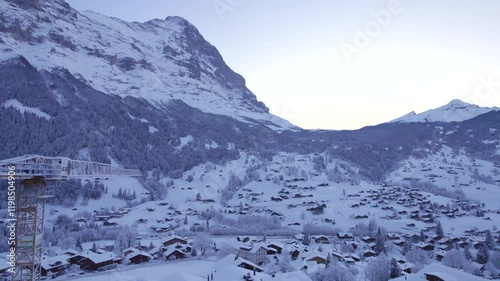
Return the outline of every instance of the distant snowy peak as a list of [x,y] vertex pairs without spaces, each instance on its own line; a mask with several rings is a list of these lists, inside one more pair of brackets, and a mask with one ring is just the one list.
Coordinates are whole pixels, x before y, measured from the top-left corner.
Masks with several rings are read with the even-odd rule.
[[496,107],[491,108],[487,107],[481,107],[477,105],[467,103],[457,99],[454,99],[449,103],[443,106],[423,112],[418,114],[413,111],[403,116],[388,122],[391,123],[403,123],[426,122],[459,122],[474,118],[479,115],[489,112],[493,110],[500,110]]
[[244,122],[258,122],[277,129],[296,128],[287,121],[269,113],[269,109],[246,87],[244,78],[229,68],[216,48],[204,39],[195,26],[183,18],[174,16],[143,22],[128,22],[89,11],[78,12],[61,0],[0,0],[0,62],[15,57],[23,57],[39,70],[67,69],[71,74],[84,80],[94,88],[107,94],[142,98],[159,107],[173,100],[181,100],[187,104],[205,112],[229,116]]

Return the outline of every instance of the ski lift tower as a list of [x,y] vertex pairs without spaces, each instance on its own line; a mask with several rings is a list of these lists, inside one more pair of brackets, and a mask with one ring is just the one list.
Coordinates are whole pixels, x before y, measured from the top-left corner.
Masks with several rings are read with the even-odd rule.
[[15,269],[12,275],[12,281],[38,281],[41,277],[42,243],[44,224],[45,199],[54,196],[54,188],[57,182],[66,180],[73,177],[125,176],[141,176],[140,170],[124,169],[107,164],[75,160],[64,157],[49,157],[34,155],[27,155],[0,161],[0,178],[7,179],[9,191],[14,190],[15,198],[9,198],[7,222],[15,224]]

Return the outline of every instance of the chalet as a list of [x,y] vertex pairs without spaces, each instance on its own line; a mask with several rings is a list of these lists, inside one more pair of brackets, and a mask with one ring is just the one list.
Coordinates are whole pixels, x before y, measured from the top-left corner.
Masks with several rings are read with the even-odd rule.
[[425,223],[434,223],[434,219],[431,217],[427,217],[420,219]]
[[163,255],[166,260],[176,260],[186,258],[187,254],[178,249],[172,248],[174,249],[169,249],[165,251]]
[[122,251],[123,256],[126,256],[134,252],[138,252],[138,249],[134,248],[135,247],[132,247],[128,248]]
[[361,259],[358,255],[351,253],[344,255],[344,260],[348,258],[349,258],[355,261],[356,262],[362,261],[361,260]]
[[426,251],[432,251],[434,250],[434,246],[433,245],[421,242],[417,243],[416,242],[415,246],[420,249]]
[[189,253],[193,250],[192,249],[191,245],[187,244],[181,244],[179,243],[174,246],[177,249],[182,251],[186,253]]
[[330,244],[330,241],[328,237],[322,235],[320,236],[319,236],[315,238],[315,242],[319,244]]
[[409,240],[414,241],[418,241],[420,240],[420,236],[417,234],[416,233],[409,235],[405,235],[405,238],[406,236]]
[[358,219],[364,219],[368,218],[368,215],[364,214],[366,215],[357,215],[353,218]]
[[395,240],[399,240],[401,238],[398,234],[394,233],[388,233],[387,235],[387,239],[390,240],[394,241]]
[[118,225],[118,223],[113,221],[104,221],[103,224],[103,226],[114,226]]
[[283,247],[279,245],[272,243],[267,246],[268,251],[268,255],[270,250],[272,251],[272,250],[278,254],[281,254],[283,249]]
[[368,243],[372,243],[376,241],[376,239],[370,236],[364,236],[361,238],[363,242]]
[[408,262],[404,260],[399,260],[397,261],[402,272],[406,272],[404,273],[410,274],[415,266],[413,263]]
[[162,243],[165,246],[169,246],[175,244],[187,244],[188,242],[186,238],[183,238],[179,236],[174,235],[166,238]]
[[319,205],[315,207],[309,208],[307,210],[312,212],[312,214],[316,215],[323,214],[324,212],[324,208],[326,208],[326,205],[324,204],[320,205]]
[[329,218],[325,218],[324,220],[325,222],[335,224],[335,221],[333,219]]
[[454,244],[454,242],[453,241],[449,239],[444,238],[438,241],[437,242],[438,246],[439,244],[438,248],[442,250],[446,250],[447,251],[451,249]]
[[131,263],[136,264],[144,262],[149,262],[149,261],[154,258],[149,254],[145,252],[142,252],[136,251],[127,255],[126,258]]
[[359,247],[359,243],[355,241],[350,241],[348,242],[343,242],[343,244],[348,245],[349,245],[355,250]]
[[475,249],[479,249],[483,246],[484,242],[480,241],[474,241],[473,243],[472,241],[472,245]]
[[348,233],[339,232],[338,234],[337,232],[337,236],[339,239],[346,240],[353,240],[354,238],[354,236],[352,234]]
[[167,248],[163,246],[159,247],[160,246],[154,246],[154,247],[148,250],[148,252],[153,258],[157,259],[163,257],[163,253],[165,252]]
[[212,267],[218,271],[227,270],[228,265],[229,267],[233,266],[257,272],[263,272],[263,269],[254,263],[250,261],[244,259],[237,255],[233,254],[229,254],[229,255],[225,257],[219,261],[214,264]]
[[470,244],[466,241],[461,241],[457,243],[458,246],[462,248],[468,247],[469,245]]
[[105,242],[103,246],[102,246],[100,250],[102,252],[99,252],[99,249],[98,251],[99,253],[111,252],[114,250],[115,242],[111,241],[106,241],[108,242]]
[[345,259],[343,255],[335,251],[332,251],[331,254],[332,258],[334,258],[339,261],[344,261],[344,259]]
[[75,264],[79,264],[80,261],[84,258],[78,251],[70,249],[71,250],[67,250],[64,254],[67,258],[67,260],[71,265]]
[[248,246],[243,246],[239,248],[238,252],[238,256],[251,262],[256,264],[260,264],[266,261],[267,249],[267,247],[260,245],[256,244],[258,245]]
[[263,270],[263,269],[253,263],[252,263],[248,261],[241,261],[241,262],[238,266],[238,267],[253,271],[258,272],[262,272]]
[[399,240],[394,240],[393,243],[398,246],[402,247],[404,245],[405,241],[401,239],[397,239]]
[[108,215],[96,215],[95,217],[94,215],[94,220],[97,221],[106,221],[110,219],[110,216]]
[[436,259],[438,261],[442,261],[442,260],[446,255],[447,252],[442,250],[436,251],[436,255],[435,253]]
[[326,257],[325,257],[321,255],[315,255],[311,257],[305,260],[311,262],[316,262],[316,264],[326,264],[327,260]]
[[55,274],[58,275],[59,272],[64,273],[64,270],[68,268],[71,264],[67,261],[65,256],[57,256],[55,257],[50,257],[52,258],[45,257],[42,259],[41,264],[41,275],[44,276],[51,276]]
[[106,252],[108,253],[99,254],[90,252],[83,254],[84,258],[80,261],[80,268],[86,270],[97,270],[102,267],[113,264],[114,263],[120,263],[121,259],[117,258],[113,253]]
[[239,236],[235,239],[237,239],[237,241],[245,243],[251,240],[250,239],[249,237],[244,237],[240,238]]
[[363,252],[363,257],[367,258],[368,257],[373,257],[378,255],[373,251],[371,250],[366,250],[368,251]]
[[398,281],[405,281],[403,280],[412,281],[419,281],[423,280],[432,281],[453,281],[457,280],[476,281],[486,280],[482,277],[476,276],[457,269],[445,266],[439,263],[433,263],[426,266],[417,273],[415,274],[408,274],[391,280]]
[[344,258],[344,262],[345,262],[350,265],[353,265],[357,262],[353,259],[348,257],[346,257]]
[[294,260],[298,258],[300,254],[300,251],[296,249],[292,251],[291,250],[290,255],[292,258]]

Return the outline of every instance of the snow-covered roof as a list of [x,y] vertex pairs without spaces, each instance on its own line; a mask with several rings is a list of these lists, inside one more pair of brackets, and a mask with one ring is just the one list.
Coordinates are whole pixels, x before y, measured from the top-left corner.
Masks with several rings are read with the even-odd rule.
[[167,249],[167,251],[165,251],[163,255],[165,256],[163,257],[167,257],[176,252],[180,253],[184,255],[185,255],[187,254],[183,252],[178,249],[174,248],[169,248],[171,249]]
[[361,259],[360,256],[357,255],[352,253],[347,253],[349,254],[345,254],[344,257],[356,259],[360,260]]
[[250,245],[244,245],[240,246],[240,249],[243,250],[247,251],[251,253],[256,253],[262,248],[267,251],[267,246],[261,243],[256,243],[258,244]]
[[170,241],[176,239],[187,241],[187,238],[181,237],[177,235],[172,235],[170,236],[169,236],[162,241],[165,242]]
[[228,266],[234,266],[238,267],[243,263],[244,263],[254,268],[262,270],[262,268],[252,262],[242,258],[234,254],[230,254],[225,257],[217,262],[213,265],[213,268],[217,270]]
[[135,251],[131,253],[130,253],[125,257],[128,259],[132,259],[134,257],[141,255],[148,257],[151,259],[153,259],[153,258],[150,254],[146,252]]
[[157,252],[161,249],[160,248],[159,246],[155,246],[150,250],[149,251],[150,254],[154,254],[159,253]]
[[86,252],[81,255],[86,258],[87,258],[96,264],[111,260],[117,258],[115,254],[110,252],[106,252],[101,254],[90,252]]
[[323,264],[318,264],[314,261],[306,261],[302,263],[304,264],[302,265],[307,266],[307,274],[311,274],[321,269],[325,268],[325,265]]
[[134,247],[130,247],[125,249],[121,252],[123,253],[128,252],[137,252],[138,250],[138,249]]
[[461,281],[465,280],[470,281],[483,281],[486,279],[452,268],[448,267],[438,263],[433,263],[426,266],[417,273],[415,274],[409,274],[405,276],[399,277],[395,279],[392,279],[392,281],[418,281],[425,280],[426,274],[435,276],[440,278],[446,281]]
[[65,254],[67,254],[73,256],[80,255],[80,252],[76,250],[72,249],[67,249],[66,251],[65,249]]
[[316,252],[314,253],[305,260],[310,260],[315,258],[318,257],[326,260],[327,258],[328,253],[318,252]]
[[262,244],[258,243],[260,244],[254,244],[251,250],[250,251],[251,253],[255,253],[259,251],[261,249],[259,248],[264,248],[267,252],[267,246],[263,244]]
[[45,268],[43,269],[49,269],[58,266],[64,265],[68,265],[67,256],[65,255],[59,255],[61,256],[48,257],[44,257],[41,261],[41,267]]

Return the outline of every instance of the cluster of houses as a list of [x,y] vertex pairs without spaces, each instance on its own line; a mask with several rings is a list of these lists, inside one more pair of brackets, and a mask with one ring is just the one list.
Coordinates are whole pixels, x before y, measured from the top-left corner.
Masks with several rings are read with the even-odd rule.
[[[413,220],[423,222],[428,224],[435,223],[438,216],[445,216],[451,219],[459,217],[468,216],[471,210],[476,210],[480,209],[479,204],[473,204],[465,200],[455,200],[453,206],[442,204],[438,205],[432,204],[429,198],[416,188],[400,187],[394,187],[386,188],[387,186],[377,190],[359,191],[359,193],[353,194],[349,194],[348,197],[360,197],[364,193],[364,198],[361,198],[359,202],[355,202],[350,205],[353,208],[367,205],[374,208],[381,207],[382,210],[393,211],[384,218],[391,219],[397,219],[404,215]],[[399,210],[389,204],[394,203],[406,208]],[[467,212],[462,208],[467,205]],[[412,210],[407,210],[409,208]]]
[[[289,254],[296,267],[306,272],[311,273],[326,265],[329,258],[334,259],[347,265],[354,265],[358,262],[364,261],[377,256],[376,247],[376,238],[369,236],[357,237],[350,233],[340,232],[333,236],[327,236],[321,235],[310,237],[312,245],[303,245],[303,235],[297,235],[292,239],[287,240],[284,245],[277,243],[266,243],[261,240],[248,238],[238,239],[239,245],[236,252],[238,257],[251,263],[242,263],[241,267],[258,271],[262,269],[256,267],[268,260],[272,260],[271,256],[275,256],[284,253]],[[429,228],[424,235],[412,234],[388,233],[385,240],[401,248],[409,241],[414,249],[419,249],[428,252],[429,256],[441,261],[449,250],[459,247],[460,248],[470,247],[476,250],[484,246],[484,233],[474,233],[475,236],[456,236],[444,237],[434,234],[433,229]],[[398,258],[397,262],[402,271],[410,274],[414,265],[403,258]],[[353,251],[341,253],[338,249],[343,245],[349,245]],[[500,244],[500,231],[496,231],[496,242]],[[319,251],[315,248],[325,248]],[[479,270],[485,269],[478,267]]]
[[433,263],[428,265],[421,269],[418,273],[414,274],[408,274],[391,280],[396,281],[419,281],[423,280],[432,281],[441,281],[456,280],[479,281],[483,281],[486,279],[464,272],[464,271],[445,266],[441,264],[437,263]]
[[[120,218],[129,213],[132,210],[129,208],[120,208],[120,209],[116,211],[112,211],[106,210],[108,211],[100,210],[94,210],[94,214],[93,221],[95,223],[102,223],[103,226],[115,226],[119,224],[115,221],[116,218]],[[78,220],[77,218],[77,223],[81,226],[88,224],[88,220],[84,218],[79,218]]]
[[44,256],[41,262],[41,272],[42,276],[55,277],[64,274],[66,269],[73,265],[79,266],[82,270],[96,270],[116,267],[117,264],[121,264],[123,260],[122,258],[117,256],[113,253],[100,249],[95,252],[89,251],[83,252],[79,252],[75,250],[68,250],[62,254],[52,257]]
[[68,250],[61,254],[52,257],[44,256],[41,262],[41,272],[43,276],[55,277],[64,274],[67,269],[73,265],[81,269],[80,274],[84,271],[101,271],[114,268],[119,264],[136,264],[148,262],[154,259],[159,259],[170,260],[181,259],[191,257],[192,248],[191,243],[188,239],[177,236],[170,236],[163,240],[160,246],[145,246],[131,247],[123,250],[120,256],[113,253],[113,249],[107,246],[93,251],[84,251],[80,252],[75,250]]
[[[328,263],[328,259],[334,259],[347,265],[354,265],[378,255],[375,250],[376,238],[369,236],[358,237],[348,232],[340,232],[333,236],[319,235],[310,237],[311,245],[304,245],[303,235],[297,235],[291,239],[284,240],[282,244],[274,241],[268,242],[264,239],[244,237],[239,237],[232,244],[235,248],[234,253],[226,257],[217,264],[223,262],[254,273],[264,271],[262,265],[268,261],[280,259],[283,254],[289,255],[295,268],[309,274],[323,267]],[[109,248],[80,252],[73,250],[69,250],[60,255],[49,257],[45,256],[42,261],[42,275],[55,277],[64,274],[65,270],[72,265],[76,265],[84,271],[100,271],[114,268],[119,264],[135,264],[148,262],[154,259],[170,261],[192,257],[192,240],[174,235],[164,239],[157,245],[131,247],[123,250],[120,256],[115,255]],[[478,249],[484,245],[484,239],[477,238],[485,233],[471,231],[466,234],[476,236],[469,236],[439,237],[429,228],[426,235],[414,234],[387,233],[386,240],[401,248],[408,241],[412,242],[412,247],[426,251],[438,261],[442,260],[448,251],[456,247],[464,248],[469,246],[473,249]],[[410,273],[414,265],[402,258],[396,260],[403,272]],[[338,250],[343,245],[349,245],[353,251],[343,252]],[[500,242],[500,232],[495,232],[496,242]]]

